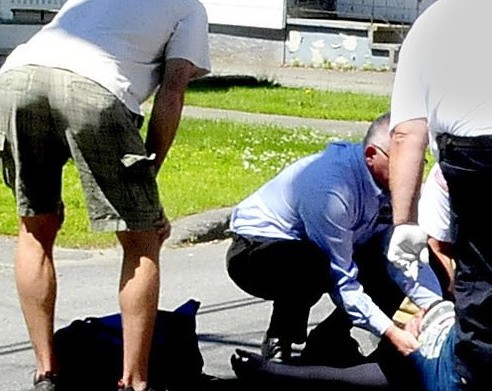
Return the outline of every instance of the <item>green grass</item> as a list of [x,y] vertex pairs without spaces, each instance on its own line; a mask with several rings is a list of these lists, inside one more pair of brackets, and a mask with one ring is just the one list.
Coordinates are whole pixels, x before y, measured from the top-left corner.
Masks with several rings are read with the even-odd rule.
[[[166,212],[171,220],[184,216],[215,208],[233,205],[288,164],[300,157],[321,150],[329,142],[340,137],[307,129],[294,130],[271,126],[242,124],[225,121],[200,120],[183,118],[174,144],[158,176],[158,182]],[[63,196],[66,208],[66,219],[57,241],[57,245],[83,248],[115,246],[116,242],[113,233],[94,233],[90,231],[85,204],[77,172],[73,164],[69,162],[64,171]],[[15,235],[17,230],[14,204],[12,194],[3,184],[0,188],[0,234]]]
[[[212,209],[233,205],[274,175],[284,167],[298,158],[323,149],[330,141],[348,137],[344,135],[321,133],[308,129],[294,130],[264,125],[241,124],[232,122],[183,118],[174,144],[159,174],[158,183],[166,213],[171,220]],[[258,112],[301,116],[305,117],[370,121],[389,109],[389,98],[380,96],[277,87],[265,82],[256,84],[232,85],[225,83],[219,85],[193,84],[187,94],[186,104]],[[57,241],[57,245],[78,248],[96,248],[116,245],[114,233],[94,233],[90,231],[85,204],[77,172],[73,164],[69,162],[64,171],[63,197],[66,207],[66,219]],[[2,184],[0,188],[0,235],[17,235],[17,220],[14,201],[10,190]]]
[[222,121],[185,120],[175,143],[168,156],[159,179],[163,190],[163,199],[170,217],[173,218],[206,210],[213,206],[229,206],[234,204],[290,163],[302,156],[318,151],[337,137],[333,135],[325,134],[306,129],[288,130],[272,126],[254,126]]
[[211,87],[209,83],[214,82],[205,80],[198,81],[191,85],[186,96],[186,104],[201,107],[211,107],[257,113],[288,115],[309,118],[361,121],[371,121],[389,108],[390,98],[386,96],[364,94],[360,93],[326,91],[309,88],[293,88],[279,87],[268,82],[252,83],[239,86],[225,82],[218,86],[215,81],[215,87]]

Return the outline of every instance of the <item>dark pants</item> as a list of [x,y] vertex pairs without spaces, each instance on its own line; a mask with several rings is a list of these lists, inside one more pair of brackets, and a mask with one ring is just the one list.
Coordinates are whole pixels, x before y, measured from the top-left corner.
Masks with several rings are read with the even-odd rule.
[[444,176],[448,184],[451,206],[456,224],[455,260],[457,264],[455,282],[455,302],[457,326],[456,344],[455,349],[458,373],[467,380],[470,389],[479,390],[490,389],[492,362],[492,237],[488,225],[492,220],[492,136],[468,137],[456,137],[445,134],[438,137],[440,164]]
[[[227,253],[227,269],[230,277],[240,288],[251,295],[273,301],[273,310],[267,334],[298,343],[306,342],[309,315],[311,307],[316,304],[324,293],[329,293],[331,287],[329,258],[314,242],[295,240],[260,240],[234,235],[232,243]],[[365,245],[357,248],[354,257],[359,269],[359,280],[363,285],[365,291],[384,312],[390,316],[397,310],[405,295],[389,277],[386,270],[387,261],[382,248],[382,241],[378,236]],[[333,353],[333,359],[340,363],[342,353],[348,363],[361,356],[350,334],[351,323],[345,311],[337,308],[319,327],[331,329],[330,333],[333,337],[331,347],[319,346],[325,355],[328,350]],[[315,355],[319,352],[312,351],[305,353]],[[325,362],[332,359],[325,356]]]

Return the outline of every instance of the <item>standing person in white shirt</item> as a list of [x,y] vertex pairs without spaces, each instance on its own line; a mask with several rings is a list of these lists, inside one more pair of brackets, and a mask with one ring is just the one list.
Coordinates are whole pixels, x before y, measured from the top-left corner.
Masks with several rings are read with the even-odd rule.
[[[186,88],[190,80],[208,73],[210,69],[207,14],[199,0],[68,0],[53,20],[24,44],[19,45],[9,56],[0,71],[0,151],[6,184],[14,190],[20,222],[16,259],[16,278],[19,297],[36,358],[35,391],[56,391],[58,364],[53,349],[53,330],[57,286],[52,247],[65,217],[61,195],[62,169],[69,159],[73,160],[79,172],[85,195],[92,229],[96,231],[115,231],[124,251],[119,286],[119,300],[122,314],[124,347],[123,369],[118,389],[128,391],[148,391],[148,360],[159,295],[159,254],[163,241],[169,236],[170,226],[161,204],[155,178],[174,139],[180,120]],[[138,133],[143,120],[139,106],[155,93],[146,141]],[[90,373],[85,380],[91,388]]]
[[488,185],[492,180],[492,48],[490,44],[492,4],[489,0],[439,0],[429,7],[414,23],[401,48],[392,97],[392,113],[390,129],[393,133],[390,157],[390,185],[395,229],[388,249],[388,258],[397,263],[418,262],[420,250],[426,245],[427,236],[417,224],[417,201],[420,188],[426,147],[436,145],[434,152],[447,182],[454,227],[456,234],[454,246],[456,266],[455,285],[456,322],[439,356],[437,366],[428,371],[424,367],[423,380],[426,389],[467,390],[489,390],[492,363],[492,243],[489,230],[484,228],[492,219],[492,188]]

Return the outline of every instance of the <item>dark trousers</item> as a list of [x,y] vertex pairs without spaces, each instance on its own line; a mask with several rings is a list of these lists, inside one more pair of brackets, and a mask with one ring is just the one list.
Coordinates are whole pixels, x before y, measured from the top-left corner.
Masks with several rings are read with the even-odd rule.
[[273,301],[273,308],[269,328],[267,332],[269,336],[275,336],[298,343],[306,341],[307,327],[310,309],[329,288],[329,265],[325,255],[314,243],[308,241],[286,240],[255,240],[234,234],[232,243],[227,253],[227,269],[230,277],[241,289],[253,296]]
[[[305,240],[262,240],[258,238],[248,238],[235,235],[226,256],[229,276],[243,290],[251,295],[273,301],[273,310],[267,334],[300,343],[306,341],[309,316],[311,307],[319,300],[324,293],[329,293],[331,287],[329,258],[315,243]],[[403,299],[404,295],[394,282],[390,279],[386,271],[387,261],[383,251],[381,238],[375,237],[365,245],[357,248],[354,257],[359,268],[359,280],[363,285],[365,290],[382,310],[390,316],[397,310]],[[323,352],[310,351],[305,354],[327,354],[328,349],[333,355],[340,363],[342,350],[348,362],[354,357],[360,357],[357,347],[350,335],[351,322],[343,309],[337,308],[322,324],[324,335],[328,327],[333,338],[329,350],[326,346],[320,346]],[[325,361],[332,359],[325,356]]]
[[455,261],[457,265],[456,270],[455,285],[457,332],[455,352],[457,359],[457,369],[460,375],[466,379],[472,390],[490,389],[492,362],[492,237],[488,225],[492,219],[492,136],[468,137],[459,137],[443,134],[438,137],[439,153],[439,162],[444,176],[448,183],[451,207],[456,225]]

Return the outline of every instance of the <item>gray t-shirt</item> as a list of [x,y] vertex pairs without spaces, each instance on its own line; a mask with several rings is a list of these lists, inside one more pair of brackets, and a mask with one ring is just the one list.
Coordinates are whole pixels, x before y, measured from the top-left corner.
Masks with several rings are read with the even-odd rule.
[[209,73],[211,67],[209,51],[207,14],[202,4],[196,0],[147,0],[143,1],[127,0],[68,0],[53,20],[43,28],[24,44],[20,45],[10,54],[0,72],[23,65],[41,65],[69,70],[97,82],[113,93],[133,112],[140,113],[140,105],[154,92],[160,81],[162,70],[166,60],[178,58],[188,60],[200,70],[199,76]]

